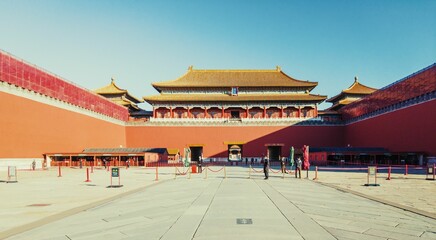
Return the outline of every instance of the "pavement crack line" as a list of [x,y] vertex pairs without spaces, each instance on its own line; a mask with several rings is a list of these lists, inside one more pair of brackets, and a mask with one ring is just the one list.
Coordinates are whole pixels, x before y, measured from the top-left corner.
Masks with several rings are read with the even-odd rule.
[[[186,211],[182,213],[181,214],[167,230],[168,231],[165,231],[159,239],[163,239],[173,228],[179,221],[184,215],[186,212]],[[191,203],[187,210],[191,208],[202,196],[208,189],[208,186],[213,183],[211,181],[201,192]],[[203,220],[205,215],[209,209],[210,206],[215,196],[215,193],[214,196],[210,202],[207,209],[203,215],[200,221],[200,222],[195,229],[194,234],[193,234],[191,239],[193,239],[200,225]],[[221,184],[223,180],[221,180],[217,189],[221,186]],[[217,190],[214,192],[216,193]]]
[[208,207],[202,217],[200,221],[200,222],[195,230],[195,231],[191,239],[194,239],[196,234],[204,219],[210,208],[210,207],[212,204],[215,198],[216,194],[216,193],[221,186],[223,181],[223,179],[221,179],[220,183],[216,189],[214,194],[208,206]]
[[[300,216],[297,221],[293,222],[289,216],[284,212],[278,204],[279,204],[280,199],[273,199],[271,195],[267,193],[267,191],[259,185],[257,181],[255,181],[258,186],[270,200],[282,215],[291,225],[303,239],[338,239],[334,235],[322,226],[316,221],[310,217],[305,214],[299,207],[287,198],[279,191],[272,187],[268,182],[262,182],[267,186],[268,186],[271,191],[277,194],[286,202],[291,204],[290,206],[294,207],[299,212],[291,211],[295,214]],[[306,220],[312,221],[312,228],[318,228],[318,231],[322,230],[316,234],[315,234],[305,227],[304,228],[304,224],[299,224],[298,220],[302,220],[301,216],[305,216]],[[322,231],[326,231],[323,234]]]

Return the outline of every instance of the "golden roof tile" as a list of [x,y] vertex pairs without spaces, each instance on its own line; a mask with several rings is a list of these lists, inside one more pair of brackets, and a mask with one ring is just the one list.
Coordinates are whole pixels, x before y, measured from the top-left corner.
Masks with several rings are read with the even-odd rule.
[[335,102],[346,97],[346,94],[357,95],[368,95],[378,90],[376,88],[372,88],[364,85],[359,82],[357,77],[355,77],[355,80],[352,85],[348,88],[342,91],[338,94],[326,100],[328,102]]
[[139,103],[143,102],[143,100],[137,98],[132,95],[129,94],[127,90],[119,88],[115,83],[113,77],[110,84],[101,88],[94,90],[95,93],[102,95],[110,95],[115,94],[115,95],[119,94],[120,95],[124,95],[127,97],[132,99],[132,102]]
[[186,87],[299,87],[306,88],[310,91],[317,86],[318,82],[313,82],[297,80],[289,76],[282,72],[280,67],[274,70],[200,70],[194,69],[190,66],[187,73],[175,80],[151,84],[159,91],[163,88]]
[[167,148],[168,155],[177,155],[179,153],[179,149],[175,148]]
[[241,94],[234,96],[223,94],[162,94],[158,95],[150,96],[145,96],[144,100],[150,103],[155,102],[172,102],[176,101],[187,102],[194,102],[198,101],[209,102],[237,102],[260,101],[317,101],[317,102],[326,100],[326,96],[309,94]]

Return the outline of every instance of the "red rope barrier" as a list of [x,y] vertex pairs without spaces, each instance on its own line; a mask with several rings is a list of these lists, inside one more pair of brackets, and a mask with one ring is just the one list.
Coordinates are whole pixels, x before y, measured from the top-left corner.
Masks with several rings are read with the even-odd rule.
[[268,169],[273,173],[281,173],[281,170],[276,171],[278,172],[275,171],[271,168]]
[[185,171],[187,172],[180,172],[177,166],[176,168],[177,172],[181,175],[186,175],[188,173],[189,169],[189,168]]
[[325,170],[340,171],[358,170],[366,170],[369,168],[337,168],[319,167],[318,170]]
[[218,172],[224,169],[224,167],[223,167],[220,169],[216,171],[213,170],[209,167],[205,167],[208,169],[212,172]]
[[254,168],[250,168],[256,173],[263,173],[263,170],[258,171]]

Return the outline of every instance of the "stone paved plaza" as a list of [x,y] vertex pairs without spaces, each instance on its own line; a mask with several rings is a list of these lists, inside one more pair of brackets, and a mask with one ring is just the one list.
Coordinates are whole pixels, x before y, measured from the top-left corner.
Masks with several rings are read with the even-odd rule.
[[[46,171],[18,171],[18,183],[0,183],[0,189],[2,193],[0,219],[0,239],[200,239],[436,239],[436,221],[434,217],[436,210],[436,182],[423,180],[423,175],[405,176],[398,175],[389,182],[380,178],[381,187],[363,187],[367,176],[361,173],[319,172],[319,181],[312,181],[314,173],[310,173],[310,179],[296,179],[289,175],[273,174],[265,181],[262,173],[251,172],[249,179],[248,168],[235,166],[219,171],[220,167],[211,167],[215,172],[209,171],[198,174],[175,175],[175,167],[159,168],[159,181],[155,181],[155,168],[139,168],[121,169],[121,188],[107,188],[110,183],[110,173],[102,169],[95,169],[91,176],[91,182],[83,182],[86,178],[85,169],[63,169],[62,177],[58,177],[57,167]],[[6,181],[6,172],[0,172],[0,180]]]

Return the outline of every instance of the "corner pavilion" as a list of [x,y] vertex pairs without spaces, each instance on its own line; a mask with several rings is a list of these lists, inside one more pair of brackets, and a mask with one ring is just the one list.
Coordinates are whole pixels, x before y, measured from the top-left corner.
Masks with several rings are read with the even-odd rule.
[[244,118],[256,118],[260,119],[275,118],[314,118],[318,116],[318,109],[317,105],[325,100],[326,96],[310,94],[310,91],[314,89],[319,83],[297,80],[287,75],[278,67],[274,70],[197,70],[190,66],[187,73],[175,80],[151,84],[160,94],[143,98],[153,107],[153,119],[172,118],[188,118],[193,119],[216,118],[236,120]]
[[334,111],[338,110],[344,106],[349,104],[377,91],[377,89],[369,87],[364,85],[359,82],[357,77],[355,77],[354,82],[351,86],[335,96],[330,98],[325,101],[330,102],[333,104],[328,110],[332,110]]
[[113,102],[128,108],[130,114],[131,113],[136,112],[142,110],[136,105],[143,102],[143,100],[137,98],[130,94],[127,90],[119,88],[115,83],[113,77],[110,84],[101,88],[94,90],[94,92],[108,99]]

